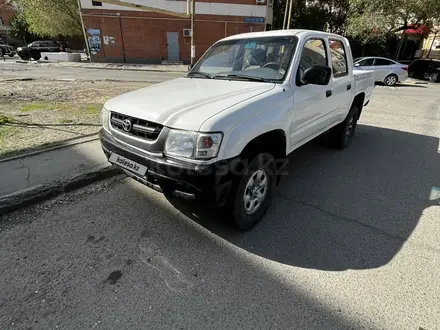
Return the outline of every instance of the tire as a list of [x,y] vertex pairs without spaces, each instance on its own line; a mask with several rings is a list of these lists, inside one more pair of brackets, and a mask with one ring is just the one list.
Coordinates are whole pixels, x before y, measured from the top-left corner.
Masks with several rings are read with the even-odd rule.
[[277,176],[277,169],[274,157],[268,153],[260,153],[250,161],[249,165],[244,168],[244,173],[238,180],[237,188],[232,191],[233,193],[230,203],[230,209],[235,226],[242,230],[248,230],[252,228],[261,221],[264,215],[271,204],[276,186]]
[[438,82],[439,76],[437,73],[432,73],[429,77],[429,81],[432,82]]
[[351,108],[349,113],[344,121],[330,130],[330,142],[333,147],[339,149],[345,149],[351,144],[356,128],[358,119],[359,109],[357,105],[353,105]]
[[389,74],[384,80],[384,84],[387,86],[393,86],[397,84],[398,80],[398,76],[394,74]]

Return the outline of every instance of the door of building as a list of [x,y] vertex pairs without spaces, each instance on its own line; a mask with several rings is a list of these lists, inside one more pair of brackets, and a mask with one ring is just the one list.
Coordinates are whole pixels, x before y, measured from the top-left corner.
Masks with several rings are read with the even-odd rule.
[[167,32],[167,38],[168,56],[168,60],[171,61],[179,61],[179,36],[178,32]]

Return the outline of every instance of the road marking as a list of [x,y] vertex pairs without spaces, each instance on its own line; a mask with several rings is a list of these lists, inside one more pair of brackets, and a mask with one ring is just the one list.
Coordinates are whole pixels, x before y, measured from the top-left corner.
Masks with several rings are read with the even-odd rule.
[[175,268],[161,253],[158,247],[153,243],[152,243],[147,247],[141,243],[140,247],[141,253],[140,258],[145,264],[153,268],[158,271],[160,276],[165,282],[168,288],[173,291],[180,291],[191,288],[194,285],[182,275],[180,271]]

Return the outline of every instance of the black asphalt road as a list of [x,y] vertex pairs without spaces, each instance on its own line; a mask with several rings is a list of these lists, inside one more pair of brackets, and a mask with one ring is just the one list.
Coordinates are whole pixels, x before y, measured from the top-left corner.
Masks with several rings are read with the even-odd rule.
[[343,152],[327,148],[325,135],[292,153],[288,167],[289,174],[278,187],[273,205],[261,224],[250,232],[242,233],[228,226],[223,214],[169,202],[162,195],[145,188],[131,179],[117,178],[0,218],[0,267],[2,274],[0,285],[0,329],[438,329],[440,322],[440,206],[440,90],[437,86],[421,87],[376,88],[374,98],[363,114],[353,145]]

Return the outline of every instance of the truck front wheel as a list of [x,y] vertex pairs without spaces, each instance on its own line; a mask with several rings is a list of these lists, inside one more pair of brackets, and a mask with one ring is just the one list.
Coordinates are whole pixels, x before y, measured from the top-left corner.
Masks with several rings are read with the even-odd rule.
[[353,105],[349,113],[344,121],[330,130],[330,141],[333,147],[340,149],[344,149],[348,147],[351,143],[357,124],[359,110],[357,105]]
[[273,197],[277,179],[277,169],[274,157],[270,154],[266,153],[260,153],[255,158],[251,159],[249,165],[244,167],[244,173],[239,179],[237,188],[234,197],[231,201],[231,205],[233,213],[233,219],[236,226],[243,230],[248,230],[254,227],[263,217],[270,205]]

